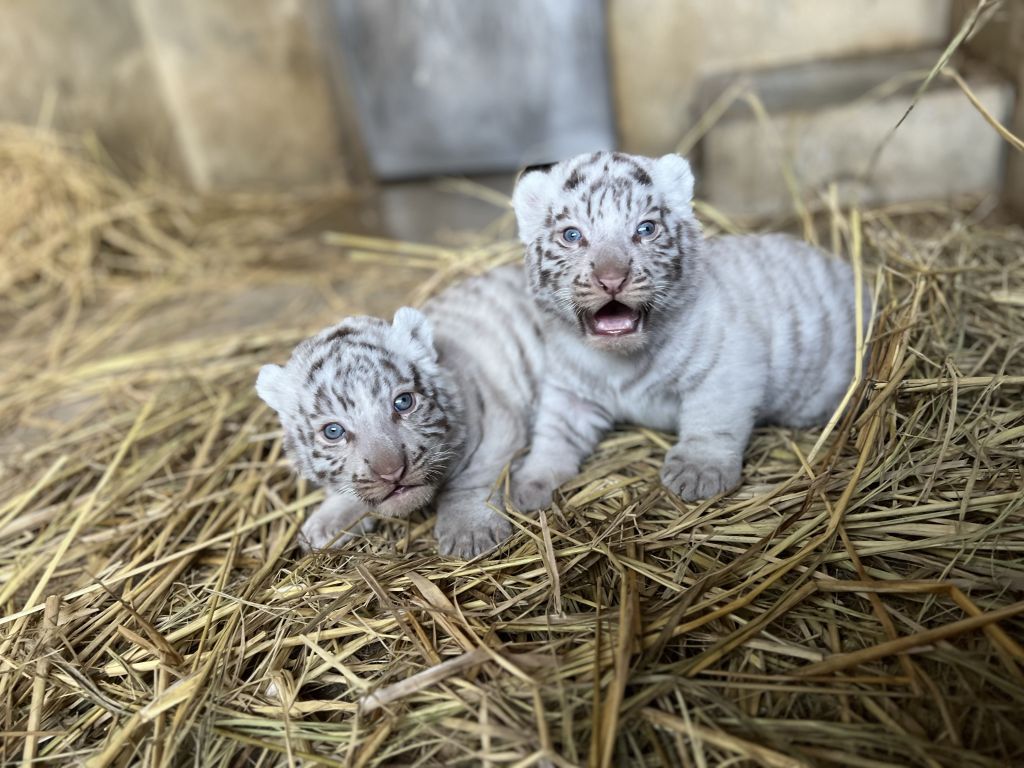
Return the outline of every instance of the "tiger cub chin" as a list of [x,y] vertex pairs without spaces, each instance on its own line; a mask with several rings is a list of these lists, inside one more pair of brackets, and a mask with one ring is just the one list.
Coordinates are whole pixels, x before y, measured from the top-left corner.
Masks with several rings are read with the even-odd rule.
[[527,445],[544,357],[540,322],[526,290],[522,267],[506,266],[456,284],[426,304],[422,312],[411,308],[398,309],[391,324],[373,317],[351,317],[298,344],[286,366],[266,365],[260,371],[256,387],[261,398],[278,413],[283,428],[285,452],[299,473],[324,487],[328,498],[303,526],[300,536],[306,549],[338,544],[373,528],[377,518],[404,516],[436,499],[437,513],[435,532],[441,553],[468,558],[492,549],[511,534],[510,522],[492,506],[491,491],[506,464]]
[[853,376],[855,357],[855,280],[850,266],[812,246],[783,235],[703,237],[692,209],[693,176],[686,160],[674,154],[655,159],[615,153],[596,153],[526,170],[518,181],[512,199],[525,252],[530,291],[545,317],[550,364],[542,389],[531,449],[513,478],[513,499],[523,511],[547,505],[553,490],[576,473],[580,463],[614,422],[626,422],[678,433],[678,439],[667,455],[660,474],[664,486],[687,501],[704,498],[732,489],[740,482],[743,453],[755,424],[765,422],[802,427],[824,421],[838,405]]

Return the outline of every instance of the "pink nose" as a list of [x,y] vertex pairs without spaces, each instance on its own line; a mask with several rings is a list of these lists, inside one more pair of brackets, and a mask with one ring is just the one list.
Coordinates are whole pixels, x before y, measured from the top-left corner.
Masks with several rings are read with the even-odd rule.
[[370,469],[379,479],[389,482],[397,482],[403,474],[405,469],[404,461],[400,459],[396,462],[393,461],[386,464],[376,465],[371,464]]
[[594,278],[599,285],[604,291],[613,296],[620,291],[629,276],[625,273],[618,270],[605,270],[601,271],[595,271]]

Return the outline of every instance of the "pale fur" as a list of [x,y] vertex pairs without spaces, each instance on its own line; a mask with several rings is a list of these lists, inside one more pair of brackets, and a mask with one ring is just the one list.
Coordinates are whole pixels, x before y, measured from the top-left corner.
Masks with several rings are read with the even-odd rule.
[[[513,499],[523,511],[547,505],[552,491],[575,474],[605,432],[619,421],[678,433],[677,441],[667,454],[661,473],[663,485],[686,500],[695,500],[730,490],[740,482],[743,453],[755,424],[765,422],[802,427],[822,422],[834,411],[853,376],[855,356],[854,277],[847,264],[806,243],[784,235],[702,238],[692,208],[693,177],[685,160],[675,155],[654,159],[611,153],[596,153],[524,173],[513,196],[532,292],[545,315],[550,365],[544,383],[530,451],[513,477]],[[617,339],[588,334],[587,318],[611,298],[591,277],[601,265],[611,265],[629,276],[617,300],[647,312],[638,332]],[[660,234],[648,242],[634,236],[638,223],[656,221]],[[566,244],[561,235],[568,226],[584,234],[578,244]]]
[[[286,452],[299,473],[324,486],[328,497],[303,526],[302,537],[307,548],[319,549],[373,528],[376,517],[405,515],[437,498],[436,534],[441,553],[469,558],[493,548],[511,533],[511,524],[495,507],[502,503],[490,493],[506,464],[527,445],[545,357],[539,317],[527,292],[521,266],[506,266],[456,284],[426,304],[423,310],[399,309],[392,324],[372,317],[349,318],[298,345],[286,366],[264,365],[256,386],[261,397],[278,412],[284,431]],[[409,480],[425,484],[407,497],[379,500],[388,489],[368,469],[370,462],[404,457]],[[317,432],[326,421],[338,421],[352,437],[342,444],[326,445]],[[391,406],[397,393],[416,391],[420,404],[411,415],[396,417]]]

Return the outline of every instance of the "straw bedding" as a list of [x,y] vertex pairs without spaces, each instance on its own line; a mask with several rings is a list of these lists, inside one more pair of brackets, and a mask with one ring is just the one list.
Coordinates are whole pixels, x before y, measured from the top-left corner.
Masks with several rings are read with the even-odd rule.
[[[991,766],[1024,763],[1024,477],[1024,231],[973,211],[936,206],[859,212],[834,209],[814,223],[825,244],[864,266],[880,293],[867,376],[846,416],[825,432],[760,429],[748,451],[744,486],[724,499],[686,505],[661,490],[656,473],[671,436],[633,428],[614,433],[539,519],[515,518],[518,534],[498,553],[465,564],[436,556],[429,519],[416,518],[339,552],[303,557],[291,546],[298,524],[320,497],[283,463],[275,421],[252,391],[257,364],[282,357],[314,321],[175,337],[176,323],[195,322],[197,295],[214,296],[266,268],[270,242],[287,242],[298,218],[259,201],[235,201],[214,217],[167,191],[130,188],[58,143],[10,130],[0,136],[0,191],[0,355],[0,763],[116,765],[718,765]],[[517,257],[507,239],[451,251],[335,234],[323,272],[290,275],[311,285],[344,283],[370,295],[378,266],[404,263],[408,289],[430,290],[464,269]],[[354,309],[336,296],[316,322]]]

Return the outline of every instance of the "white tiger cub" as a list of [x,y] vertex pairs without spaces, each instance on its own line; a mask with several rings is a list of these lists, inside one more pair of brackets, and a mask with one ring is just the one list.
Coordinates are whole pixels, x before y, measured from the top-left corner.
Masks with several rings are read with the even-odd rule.
[[372,317],[351,317],[299,344],[285,366],[265,365],[256,384],[260,397],[280,415],[286,453],[300,474],[326,488],[327,499],[305,523],[301,535],[307,547],[317,549],[373,528],[376,517],[401,517],[437,499],[436,535],[442,554],[469,558],[493,548],[511,534],[510,522],[488,505],[490,492],[505,465],[526,446],[545,358],[540,319],[526,289],[522,266],[512,264],[460,282],[425,304],[422,312],[411,308],[398,309],[392,323]]
[[552,491],[572,476],[614,422],[628,422],[678,433],[678,439],[667,455],[661,471],[662,484],[685,500],[705,498],[734,488],[740,483],[743,453],[756,423],[764,422],[803,427],[822,422],[835,410],[852,378],[855,359],[855,286],[851,267],[814,247],[784,235],[703,237],[692,210],[693,176],[686,160],[674,154],[655,159],[615,153],[596,153],[526,170],[514,189],[513,200],[534,299],[551,322],[545,324],[550,364],[542,390],[530,451],[513,476],[513,501],[523,511],[548,505]]

